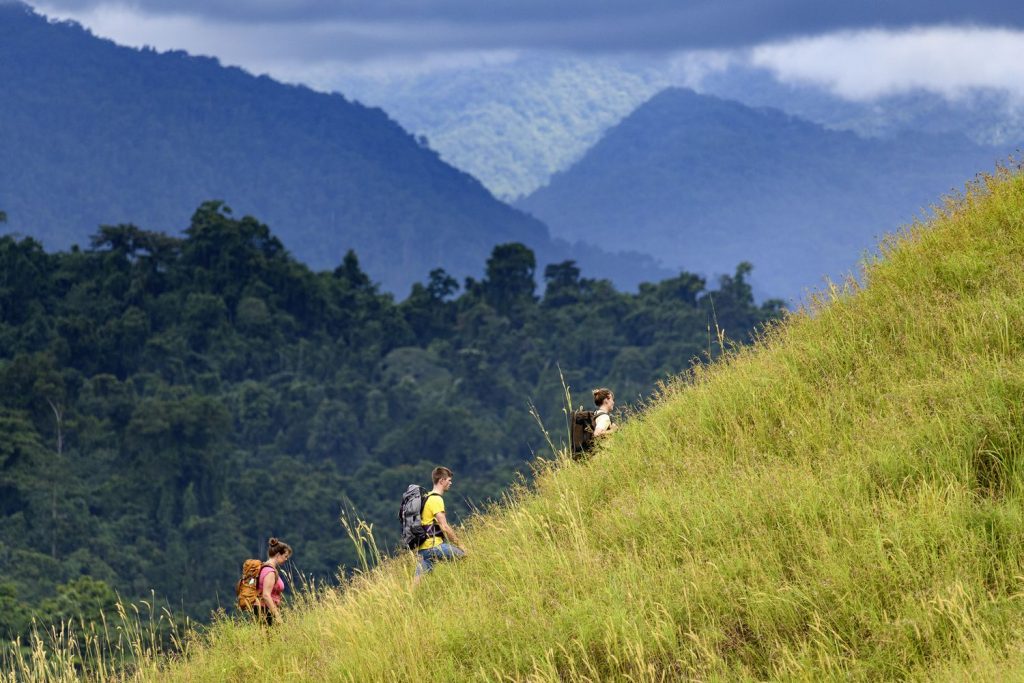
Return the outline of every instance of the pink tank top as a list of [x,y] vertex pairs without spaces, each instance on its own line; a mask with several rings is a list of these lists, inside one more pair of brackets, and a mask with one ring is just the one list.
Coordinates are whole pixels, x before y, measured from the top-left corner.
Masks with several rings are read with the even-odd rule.
[[277,580],[271,592],[271,598],[275,605],[279,605],[281,601],[285,585],[279,571],[277,572],[271,567],[267,566],[263,566],[260,571],[258,584],[260,593],[262,596],[263,580],[267,573],[275,572]]

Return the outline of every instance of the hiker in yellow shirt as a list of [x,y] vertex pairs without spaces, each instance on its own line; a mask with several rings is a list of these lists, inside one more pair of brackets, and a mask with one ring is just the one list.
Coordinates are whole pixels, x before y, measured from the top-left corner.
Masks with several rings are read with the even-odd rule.
[[436,467],[432,473],[433,489],[426,495],[422,515],[422,524],[427,533],[427,539],[417,548],[418,564],[413,581],[413,588],[417,586],[422,576],[431,571],[436,561],[450,561],[464,557],[465,553],[454,530],[447,521],[443,496],[452,486],[453,474],[451,470],[445,467]]

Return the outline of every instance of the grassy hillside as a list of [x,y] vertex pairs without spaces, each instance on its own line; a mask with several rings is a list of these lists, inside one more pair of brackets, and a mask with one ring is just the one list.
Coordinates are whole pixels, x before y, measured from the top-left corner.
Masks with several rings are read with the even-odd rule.
[[1022,675],[1024,494],[1024,176],[1006,176],[971,189],[962,201],[945,203],[930,226],[917,225],[883,247],[884,259],[866,266],[866,288],[836,287],[811,311],[794,315],[757,345],[668,389],[664,397],[620,432],[586,465],[554,465],[538,478],[535,491],[514,493],[515,503],[472,520],[467,535],[470,555],[460,566],[440,566],[413,595],[407,590],[413,561],[400,557],[356,579],[345,592],[330,592],[287,613],[287,624],[263,638],[251,627],[224,623],[192,644],[186,661],[147,670],[144,676],[183,681],[268,680],[281,675],[313,680],[617,680],[867,678],[923,677],[954,680]]

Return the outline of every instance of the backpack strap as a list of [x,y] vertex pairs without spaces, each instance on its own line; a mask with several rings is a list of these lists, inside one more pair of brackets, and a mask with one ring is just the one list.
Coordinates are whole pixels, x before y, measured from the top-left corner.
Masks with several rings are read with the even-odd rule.
[[421,506],[420,511],[422,516],[422,512],[425,507],[427,500],[432,496],[439,496],[441,495],[433,491],[430,491],[421,497]]
[[[440,527],[435,521],[429,525],[423,527],[428,539],[432,538],[439,537],[446,541],[444,534]],[[423,497],[424,507],[427,499],[431,496],[436,496],[441,497],[441,495],[434,491],[430,491],[427,495]]]
[[[608,412],[603,410],[599,410],[594,412],[591,421],[590,428],[592,432],[596,432],[597,423],[599,417],[604,416],[608,417],[609,421],[608,429],[610,429],[612,425],[611,420],[611,414]],[[595,433],[592,438],[597,438],[596,433]]]
[[270,568],[277,578],[278,573],[277,568],[273,565],[267,562],[261,564],[260,571],[257,577],[257,591],[260,596],[262,596],[262,588],[263,590],[262,582],[265,575],[262,570],[265,568]]

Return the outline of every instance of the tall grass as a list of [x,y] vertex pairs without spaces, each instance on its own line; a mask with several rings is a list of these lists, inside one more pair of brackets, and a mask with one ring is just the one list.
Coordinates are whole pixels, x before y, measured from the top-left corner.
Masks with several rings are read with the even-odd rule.
[[171,662],[171,653],[180,656],[187,652],[187,638],[195,636],[188,619],[176,619],[168,608],[158,608],[155,595],[150,600],[134,603],[118,602],[112,615],[101,613],[99,622],[71,620],[47,627],[36,624],[27,636],[0,646],[0,683],[88,680],[107,681],[145,677]]
[[881,257],[868,259],[861,281],[829,286],[806,308],[768,331],[755,346],[735,351],[709,368],[695,367],[583,463],[559,462],[541,469],[532,488],[516,487],[503,503],[469,520],[464,534],[470,554],[461,563],[438,565],[415,592],[409,589],[414,560],[408,554],[371,564],[340,588],[315,591],[298,600],[275,630],[225,620],[207,631],[176,661],[155,660],[133,673],[136,678],[193,681],[296,679],[355,681],[628,681],[811,679],[999,679],[1024,677],[1024,385],[1024,177],[1001,171],[935,208],[935,217],[883,242]]

